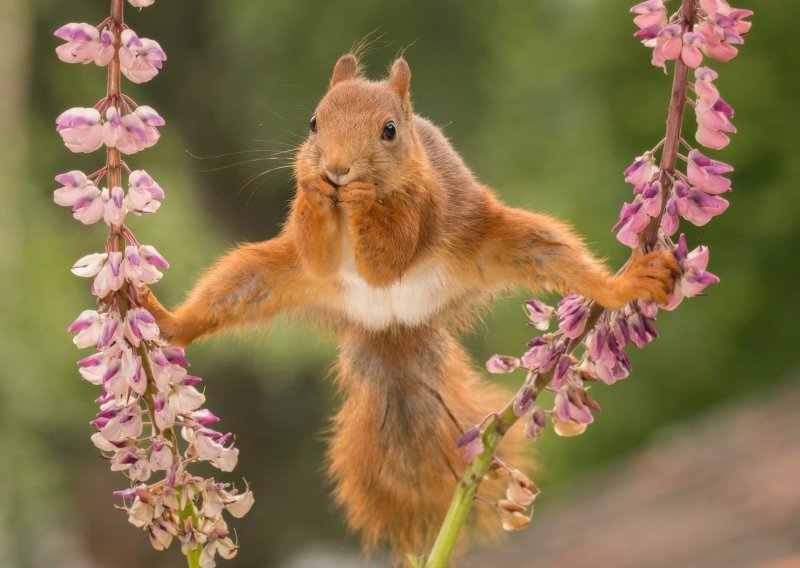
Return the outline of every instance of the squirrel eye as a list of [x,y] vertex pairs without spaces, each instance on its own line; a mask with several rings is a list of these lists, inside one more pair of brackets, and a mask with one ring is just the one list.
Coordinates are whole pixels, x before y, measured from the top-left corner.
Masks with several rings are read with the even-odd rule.
[[395,136],[396,138],[397,130],[394,121],[390,121],[385,124],[382,132],[381,139],[389,141],[394,140]]
[[316,115],[313,115],[310,120],[309,125],[310,130],[312,133],[316,133],[317,129],[317,120]]

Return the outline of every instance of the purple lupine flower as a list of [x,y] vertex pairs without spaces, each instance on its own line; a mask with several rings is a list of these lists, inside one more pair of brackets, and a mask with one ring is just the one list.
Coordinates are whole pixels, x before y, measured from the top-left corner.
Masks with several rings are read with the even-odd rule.
[[627,168],[624,172],[625,178],[625,182],[633,185],[639,187],[651,182],[659,170],[655,163],[652,152],[648,152],[636,158],[632,165]]
[[533,385],[526,383],[518,392],[514,400],[513,409],[516,416],[521,417],[527,415],[533,408],[535,400],[534,396],[535,392]]
[[120,64],[122,73],[131,81],[135,83],[144,83],[155,77],[166,59],[166,55],[157,42],[146,38],[139,38],[133,30],[127,29],[121,33]]
[[587,425],[595,421],[589,407],[582,399],[575,389],[565,388],[557,392],[555,398],[555,404],[552,413],[552,418],[554,430],[559,436],[568,437],[579,435],[586,431]]
[[563,297],[558,306],[559,330],[567,337],[571,339],[577,338],[583,333],[589,313],[589,310],[585,299],[573,294]]
[[113,36],[106,26],[100,32],[96,27],[86,23],[70,23],[61,27],[54,32],[55,36],[67,42],[55,49],[56,53],[60,60],[69,63],[88,64],[92,62],[99,66],[107,66],[114,55]]
[[519,358],[502,355],[493,355],[486,363],[486,368],[490,373],[503,374],[512,372],[521,366]]
[[731,185],[731,180],[722,176],[733,171],[733,167],[723,162],[713,160],[705,156],[697,150],[691,150],[688,155],[687,170],[687,176],[689,183],[697,189],[709,194],[716,195],[730,191]]
[[531,324],[537,329],[541,331],[545,331],[549,328],[551,318],[554,312],[553,308],[538,300],[527,300],[524,305],[527,314]]
[[68,332],[72,333],[78,332],[73,339],[73,343],[79,348],[83,348],[91,346],[96,346],[100,338],[103,325],[104,315],[101,314],[94,310],[85,310],[79,316],[68,328]]
[[719,76],[714,70],[707,67],[700,67],[695,70],[695,91],[697,95],[697,102],[695,106],[695,113],[698,126],[696,138],[699,143],[706,147],[718,150],[727,146],[730,140],[726,133],[735,133],[736,129],[729,120],[733,115],[733,109],[726,103],[716,105],[720,100],[719,92],[713,82]]
[[529,370],[535,370],[541,373],[549,371],[554,365],[563,351],[563,346],[553,342],[553,336],[546,336],[542,337],[538,337],[528,343],[529,348],[523,355],[521,359],[524,367]]
[[67,148],[76,153],[92,153],[103,145],[103,129],[100,114],[96,109],[75,107],[67,110],[56,118],[57,131],[61,136]]
[[125,201],[127,209],[135,214],[150,213],[156,212],[161,205],[160,201],[164,198],[165,194],[161,187],[143,170],[135,170],[130,173],[129,178],[128,192]]
[[687,31],[683,33],[682,42],[683,44],[681,52],[681,59],[689,68],[698,68],[702,62],[703,56],[700,48],[706,44],[706,38],[701,34]]
[[526,423],[524,432],[526,436],[533,441],[537,441],[546,425],[546,415],[544,410],[540,407],[536,407],[533,411],[529,419]]
[[464,458],[467,463],[471,463],[484,449],[482,438],[483,431],[477,426],[473,426],[465,432],[457,442],[456,447],[463,448]]
[[675,309],[685,297],[693,297],[701,293],[708,285],[718,283],[720,278],[706,270],[709,258],[709,251],[707,247],[700,246],[690,252],[686,244],[685,234],[680,235],[676,256],[683,270],[681,277],[675,286],[668,302],[663,308],[670,311]]
[[648,0],[634,5],[630,10],[630,12],[638,15],[634,19],[634,23],[641,29],[656,27],[659,29],[667,24],[667,12],[663,0]]

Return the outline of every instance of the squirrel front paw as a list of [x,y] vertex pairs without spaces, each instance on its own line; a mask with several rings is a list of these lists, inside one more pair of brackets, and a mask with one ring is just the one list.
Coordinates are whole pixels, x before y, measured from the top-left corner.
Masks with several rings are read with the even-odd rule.
[[172,343],[175,342],[176,325],[174,316],[167,310],[163,306],[151,291],[147,285],[142,285],[136,289],[136,301],[154,317],[159,330],[159,334],[162,340]]
[[672,253],[666,250],[660,249],[644,255],[634,257],[626,269],[618,276],[613,279],[610,297],[606,307],[616,309],[621,307],[634,300],[654,301],[659,304],[666,304],[674,285],[676,276],[681,273],[681,266]]
[[346,207],[353,207],[355,208],[368,206],[378,199],[378,192],[377,187],[373,182],[359,181],[354,181],[346,185],[339,187],[336,193],[338,202],[342,204]]
[[333,185],[332,185],[320,175],[310,175],[299,180],[298,184],[307,201],[317,210],[333,210],[336,191]]

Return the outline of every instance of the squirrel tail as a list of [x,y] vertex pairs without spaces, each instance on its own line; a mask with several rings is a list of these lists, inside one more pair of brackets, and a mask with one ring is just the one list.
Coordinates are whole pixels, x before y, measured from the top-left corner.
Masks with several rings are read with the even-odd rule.
[[[384,331],[345,331],[342,339],[338,371],[338,386],[345,396],[344,404],[333,420],[333,437],[329,451],[329,472],[335,484],[334,499],[346,509],[348,528],[361,532],[364,548],[370,550],[386,541],[397,563],[408,553],[423,553],[430,547],[444,518],[457,483],[465,467],[463,453],[455,444],[464,431],[507,402],[509,394],[485,382],[470,368],[468,355],[446,331],[440,328],[395,328]],[[479,505],[476,521],[487,535],[496,534],[500,524],[492,508]],[[520,444],[511,441],[511,453],[518,453]],[[490,483],[482,485],[480,492],[493,491]],[[516,460],[506,448],[504,459]]]

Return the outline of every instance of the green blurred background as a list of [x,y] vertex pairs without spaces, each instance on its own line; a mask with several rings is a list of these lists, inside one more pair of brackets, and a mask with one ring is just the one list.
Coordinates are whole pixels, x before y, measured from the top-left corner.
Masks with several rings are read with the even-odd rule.
[[[123,87],[140,103],[153,105],[167,120],[159,146],[130,158],[130,165],[148,170],[168,193],[159,215],[133,219],[130,224],[142,242],[154,244],[173,265],[155,291],[166,304],[175,305],[204,267],[236,242],[268,239],[278,231],[294,189],[287,169],[268,170],[291,163],[292,149],[305,135],[308,119],[324,91],[335,59],[371,31],[382,35],[366,58],[370,76],[379,77],[402,49],[411,66],[415,110],[440,125],[474,171],[509,203],[551,213],[572,222],[599,253],[618,266],[627,254],[609,230],[629,192],[620,173],[639,154],[662,137],[670,79],[649,64],[649,53],[634,40],[628,2],[616,0],[541,0],[471,3],[456,0],[377,2],[159,0],[141,13],[127,7],[127,21],[140,35],[158,40],[170,58],[153,82]],[[96,170],[102,157],[69,154],[54,131],[54,117],[70,106],[90,106],[105,92],[102,68],[60,64],[52,31],[68,21],[100,22],[108,11],[108,1],[2,0],[2,51],[0,55],[0,204],[0,565],[5,566],[183,566],[178,550],[158,554],[112,505],[111,492],[125,485],[123,476],[110,472],[89,441],[96,388],[81,381],[73,363],[79,357],[65,329],[78,313],[93,306],[86,282],[69,274],[74,259],[102,247],[105,226],[82,227],[52,201],[53,175],[71,169]],[[736,166],[730,211],[700,230],[688,228],[689,241],[711,246],[711,269],[723,282],[658,321],[662,339],[632,356],[635,372],[629,380],[593,391],[605,410],[586,435],[571,440],[546,436],[538,447],[540,503],[546,511],[600,468],[646,445],[657,430],[691,419],[728,400],[769,393],[797,367],[799,206],[798,88],[796,28],[800,6],[795,0],[747,0],[755,24],[739,57],[729,64],[716,63],[722,95],[735,107],[738,136],[718,157]],[[337,405],[329,370],[336,351],[331,339],[302,327],[278,323],[270,331],[208,341],[187,350],[194,373],[204,377],[210,407],[238,437],[242,457],[235,474],[254,485],[258,501],[249,516],[233,523],[243,546],[238,558],[225,566],[279,566],[300,549],[321,546],[342,552],[358,546],[331,503],[322,468],[323,430]],[[529,337],[519,295],[499,300],[466,340],[477,366],[494,352],[520,353]]]

